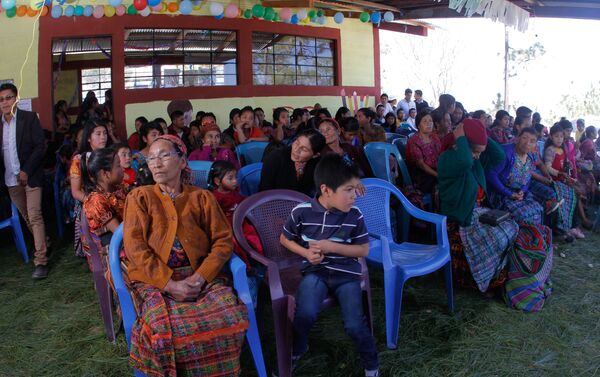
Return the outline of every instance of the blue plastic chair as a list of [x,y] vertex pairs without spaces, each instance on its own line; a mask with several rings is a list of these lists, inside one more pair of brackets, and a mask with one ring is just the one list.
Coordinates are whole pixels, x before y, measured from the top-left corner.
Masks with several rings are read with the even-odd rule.
[[[261,377],[267,376],[253,303],[248,285],[246,273],[246,266],[242,260],[233,253],[228,265],[233,277],[233,285],[239,298],[246,306],[248,312],[249,322],[249,327],[246,334],[246,338],[251,351],[258,374]],[[112,280],[119,299],[123,320],[124,330],[128,347],[130,347],[132,326],[137,316],[130,293],[123,278],[119,253],[121,249],[123,237],[123,225],[121,223],[114,233],[111,239],[109,250],[109,262]],[[145,376],[140,372],[134,369],[134,375],[137,377]]]
[[393,143],[394,140],[401,138],[405,137],[404,136],[399,134],[390,132],[386,132],[385,134],[387,142],[389,143]]
[[540,153],[540,157],[543,159],[544,156],[545,142],[542,140],[538,141],[537,140],[537,145],[539,153]]
[[57,160],[53,185],[54,202],[57,230],[57,234],[59,239],[63,239],[64,233],[64,226],[62,214],[63,211],[61,203],[60,188],[61,184],[65,178],[65,174],[64,169],[61,163],[59,158],[57,156]]
[[25,263],[29,263],[29,258],[20,222],[18,211],[15,205],[11,201],[11,216],[1,221],[0,222],[0,229],[11,227],[14,241],[17,249],[22,255]]
[[408,141],[408,137],[404,137],[396,139],[391,143],[395,145],[403,158],[405,158],[406,154],[405,155],[406,146]]
[[[371,178],[361,180],[366,189],[366,195],[358,198],[356,204],[364,215],[365,222],[371,238],[369,254],[367,260],[372,263],[383,266],[386,315],[386,325],[387,347],[391,349],[397,349],[400,320],[403,288],[406,281],[412,277],[426,275],[443,268],[445,276],[448,306],[451,313],[454,309],[451,259],[446,224],[446,217],[421,210],[411,204],[405,196],[393,185],[383,180]],[[428,245],[405,242],[399,243],[394,242],[391,228],[390,205],[390,199],[392,195],[398,199],[404,208],[412,217],[435,224],[437,241],[435,245]]]
[[240,189],[241,195],[246,196],[250,196],[258,192],[263,164],[259,162],[244,166],[239,170],[237,178]]
[[265,149],[269,143],[260,141],[250,141],[236,146],[236,152],[238,159],[243,166],[261,162]]
[[189,161],[188,163],[192,171],[191,178],[191,184],[195,186],[200,188],[207,189],[208,187],[208,176],[213,163],[212,161]]

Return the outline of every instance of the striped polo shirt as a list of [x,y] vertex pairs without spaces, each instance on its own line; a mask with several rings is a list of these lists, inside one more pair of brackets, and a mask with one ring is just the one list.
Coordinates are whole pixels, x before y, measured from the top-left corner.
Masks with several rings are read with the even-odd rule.
[[[293,209],[283,229],[283,234],[288,240],[296,242],[303,247],[308,248],[308,241],[315,241],[326,240],[351,245],[357,245],[369,243],[369,239],[367,230],[362,213],[357,207],[353,207],[348,213],[335,209],[328,210],[321,205],[316,198],[308,202],[300,204]],[[357,275],[361,275],[361,266],[357,258],[343,256],[332,253],[326,255],[320,264],[314,266],[304,259],[305,266],[303,272],[318,270],[324,268]]]

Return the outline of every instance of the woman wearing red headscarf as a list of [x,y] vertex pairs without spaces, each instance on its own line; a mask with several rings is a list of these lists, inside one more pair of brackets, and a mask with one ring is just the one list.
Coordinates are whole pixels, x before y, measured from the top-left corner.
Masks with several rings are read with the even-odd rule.
[[453,131],[454,145],[447,144],[447,150],[441,154],[438,163],[438,179],[440,202],[440,212],[448,217],[448,233],[451,244],[452,263],[454,280],[461,286],[476,287],[483,292],[502,285],[506,279],[505,258],[506,251],[516,238],[519,227],[513,220],[507,220],[496,226],[485,225],[479,222],[479,216],[487,210],[481,207],[487,192],[485,170],[498,165],[505,159],[505,154],[499,145],[487,136],[486,129],[479,120],[467,119]]

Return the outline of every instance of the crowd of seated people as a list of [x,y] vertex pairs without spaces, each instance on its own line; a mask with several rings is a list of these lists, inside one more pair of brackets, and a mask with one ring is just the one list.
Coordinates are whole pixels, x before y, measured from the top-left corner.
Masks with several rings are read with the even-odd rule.
[[[334,193],[347,182],[315,185],[316,180],[330,182],[317,174],[322,159],[334,167],[337,158],[351,170],[345,178],[359,194],[369,195],[356,178],[375,177],[364,148],[369,142],[387,143],[386,131],[407,137],[403,154],[413,186],[400,188],[415,205],[446,216],[454,280],[458,286],[476,289],[491,296],[508,290],[510,280],[508,254],[545,245],[547,259],[553,242],[571,242],[585,237],[584,230],[592,227],[588,211],[597,200],[600,169],[596,128],[578,119],[575,138],[570,120],[561,119],[549,129],[541,124],[541,117],[522,105],[514,116],[502,109],[491,115],[481,109],[470,114],[451,94],[441,94],[434,109],[423,98],[423,92],[408,89],[397,107],[384,93],[374,108],[359,108],[354,115],[347,107],[338,108],[333,118],[329,110],[316,105],[314,110],[274,108],[269,123],[263,109],[243,106],[231,110],[227,124],[221,124],[213,113],[200,112],[188,126],[181,111],[169,113],[170,126],[161,118],[149,121],[142,115],[135,120],[135,131],[123,145],[114,135],[110,109],[104,111],[90,95],[75,127],[66,125],[64,104],[57,103],[56,120],[66,146],[59,149],[60,163],[69,168],[65,195],[70,193],[74,204],[67,217],[75,223],[75,253],[84,256],[79,231],[79,218],[83,207],[91,230],[102,248],[120,221],[124,221],[124,255],[128,263],[128,274],[140,314],[132,332],[131,364],[144,372],[187,370],[188,375],[203,375],[212,368],[226,374],[239,372],[239,354],[248,317],[226,278],[218,273],[234,251],[246,262],[249,271],[256,267],[231,238],[231,218],[237,206],[245,199],[239,192],[236,175],[243,163],[234,152],[237,145],[259,141],[270,142],[263,156],[259,191],[284,188],[322,199],[311,206],[322,212],[335,205]],[[210,191],[190,186],[188,160],[214,161],[209,180]],[[290,232],[281,241],[297,254],[315,253],[307,262],[318,266],[324,257]],[[368,347],[365,365],[366,376],[378,376],[376,352],[365,334]],[[537,298],[543,300],[552,291],[549,276],[536,275]],[[261,243],[252,226],[243,229],[258,251]],[[391,177],[398,177],[399,160],[390,155]],[[306,339],[294,344],[297,359],[306,351]],[[227,357],[217,358],[208,355],[218,347],[225,347]],[[427,208],[421,204],[423,194],[436,198]],[[294,324],[296,331],[308,331],[313,324]],[[517,297],[508,300],[513,307],[522,308]],[[358,245],[354,255],[363,256],[364,249]],[[499,217],[490,222],[490,208]],[[170,341],[152,342],[157,335]]]

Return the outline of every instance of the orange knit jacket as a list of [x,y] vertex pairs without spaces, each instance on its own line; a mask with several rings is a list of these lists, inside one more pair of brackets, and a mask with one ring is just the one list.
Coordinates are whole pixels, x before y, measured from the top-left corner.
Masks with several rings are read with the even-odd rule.
[[163,290],[174,272],[167,264],[176,235],[177,236],[190,261],[192,268],[208,282],[212,281],[231,257],[232,251],[232,238],[229,223],[213,195],[208,191],[184,184],[182,193],[173,202],[169,196],[162,193],[158,185],[141,187],[134,190],[127,196],[124,213],[124,241],[125,253],[128,259],[128,272],[130,280],[144,282]]

